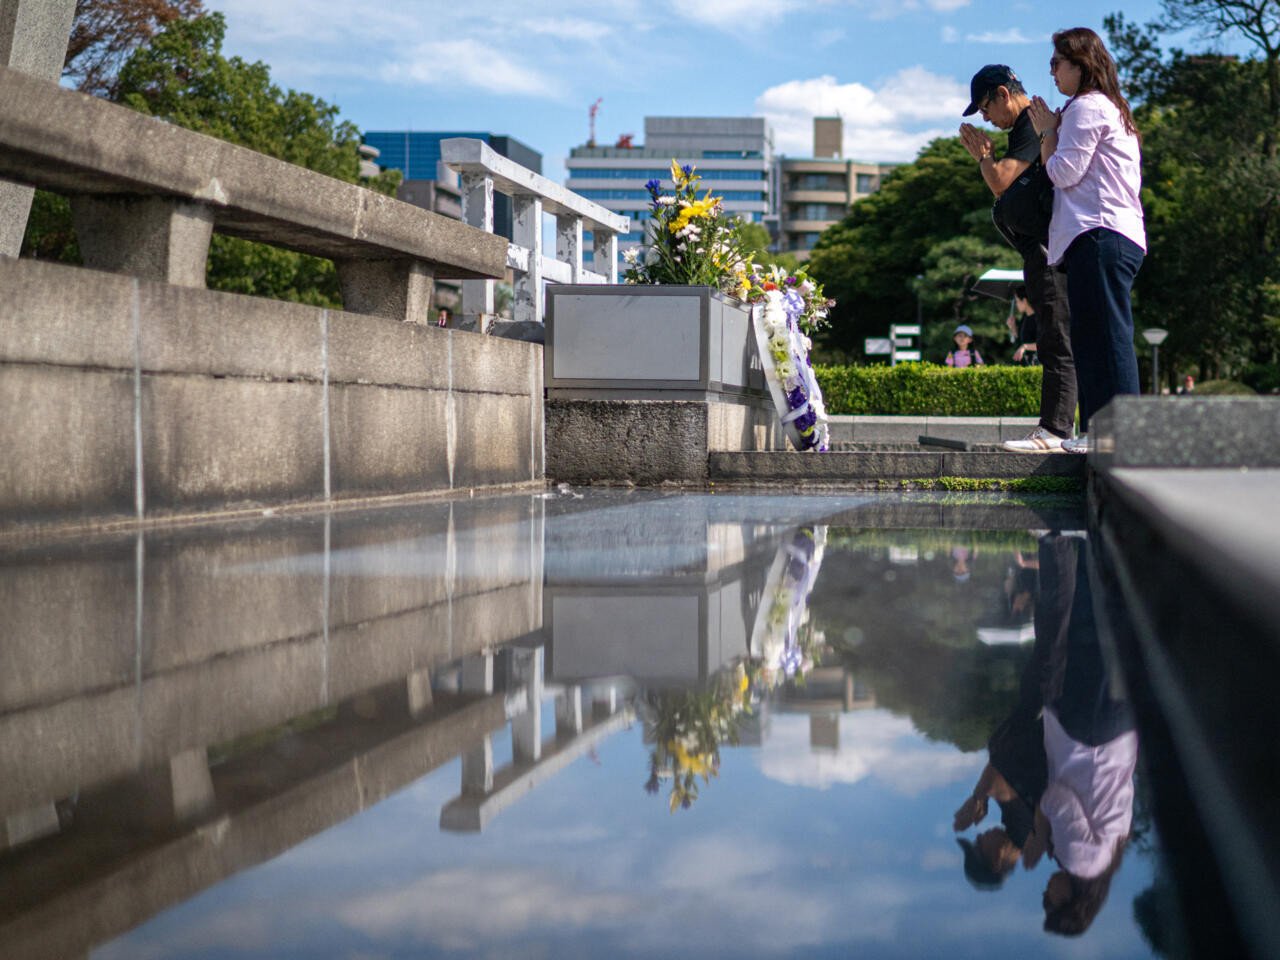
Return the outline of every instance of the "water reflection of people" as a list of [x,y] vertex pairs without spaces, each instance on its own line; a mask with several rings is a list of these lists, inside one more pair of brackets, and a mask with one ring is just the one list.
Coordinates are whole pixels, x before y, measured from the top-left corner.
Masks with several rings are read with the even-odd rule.
[[1087,930],[1107,899],[1112,879],[1121,864],[1131,828],[1138,743],[1130,707],[1118,690],[1102,652],[1087,566],[1087,544],[1074,538],[1059,538],[1041,553],[1041,584],[1053,579],[1057,602],[1042,605],[1052,614],[1067,614],[1058,624],[1050,624],[1048,657],[1043,665],[1043,729],[1048,778],[1036,811],[1034,828],[1023,852],[1025,864],[1031,869],[1047,851],[1061,868],[1051,876],[1043,896],[1046,931],[1075,936]]
[[988,741],[989,760],[971,794],[956,812],[953,827],[959,832],[984,820],[991,799],[1000,805],[1002,826],[985,831],[972,842],[962,840],[966,875],[978,888],[998,888],[1020,858],[1029,870],[1048,852],[1060,868],[1050,878],[1043,895],[1045,931],[1076,936],[1089,928],[1106,900],[1113,877],[1120,867],[1132,824],[1137,743],[1130,708],[1117,689],[1103,655],[1087,566],[1087,544],[1081,537],[1051,533],[1040,539],[1035,564],[1039,569],[1039,596],[1034,598],[1036,642],[1033,655],[1023,673],[1017,704]]

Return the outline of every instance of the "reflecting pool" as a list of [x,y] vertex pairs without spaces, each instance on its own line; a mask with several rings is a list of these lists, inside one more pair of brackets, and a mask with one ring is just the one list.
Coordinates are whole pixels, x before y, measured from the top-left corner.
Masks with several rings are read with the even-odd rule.
[[538,957],[825,957],[1156,956],[1178,943],[1133,722],[1106,649],[1108,605],[1077,502],[924,495],[679,494],[570,490],[10,547],[0,552],[0,598],[5,614],[0,706],[0,956],[25,958]]

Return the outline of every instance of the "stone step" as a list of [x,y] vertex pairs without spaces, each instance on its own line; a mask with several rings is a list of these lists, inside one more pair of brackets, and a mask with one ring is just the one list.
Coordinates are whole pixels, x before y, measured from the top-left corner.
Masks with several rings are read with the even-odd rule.
[[1065,453],[1037,455],[998,452],[921,451],[917,452],[883,451],[808,453],[764,451],[760,452],[716,452],[709,455],[710,480],[807,481],[832,483],[888,480],[910,480],[949,477],[976,479],[1019,479],[1035,477],[1062,477],[1084,481],[1086,456]]

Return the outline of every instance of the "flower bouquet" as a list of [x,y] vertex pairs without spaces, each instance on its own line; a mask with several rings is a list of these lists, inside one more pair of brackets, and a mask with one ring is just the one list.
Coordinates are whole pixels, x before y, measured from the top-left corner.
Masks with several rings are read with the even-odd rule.
[[694,168],[671,162],[674,193],[664,193],[658,180],[647,182],[652,216],[648,246],[624,252],[626,284],[682,284],[711,286],[751,306],[758,351],[772,398],[791,441],[797,449],[825,451],[828,447],[827,414],[809,359],[812,333],[827,325],[827,313],[833,302],[826,299],[821,286],[801,270],[793,275],[777,267],[765,268],[750,261],[741,238],[742,222],[725,212],[720,198],[712,196],[710,190],[698,196],[699,177]]

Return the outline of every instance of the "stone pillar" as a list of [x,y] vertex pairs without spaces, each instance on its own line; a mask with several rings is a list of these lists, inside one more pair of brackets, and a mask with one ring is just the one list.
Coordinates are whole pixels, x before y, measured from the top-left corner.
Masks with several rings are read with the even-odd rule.
[[[494,770],[493,741],[491,736],[486,734],[478,745],[461,754],[461,793],[467,796],[483,796],[492,791]],[[461,692],[492,695],[494,689],[494,658],[491,651],[466,657],[462,662]]]
[[605,283],[616,284],[618,280],[617,249],[617,235],[597,227],[593,232],[593,271],[606,277]]
[[[32,75],[56,81],[61,73],[75,10],[75,0],[0,0],[0,65]],[[34,189],[28,186],[0,181],[0,255],[18,256],[30,211]]]
[[342,293],[344,311],[374,315],[406,322],[423,324],[427,322],[431,296],[434,284],[434,271],[423,262],[398,259],[394,260],[351,260],[335,261]]
[[512,243],[529,251],[527,271],[517,277],[515,284],[513,310],[513,320],[542,323],[544,314],[543,306],[544,298],[542,271],[543,244],[542,239],[542,202],[540,197],[534,196],[513,197],[514,217]]
[[583,244],[583,233],[582,218],[565,215],[556,215],[557,234],[556,259],[570,265],[570,282],[576,284],[582,282],[583,262],[582,250]]
[[578,685],[570,685],[565,688],[555,702],[555,732],[558,740],[569,740],[583,732],[582,690]]
[[532,649],[519,649],[515,650],[515,679],[524,686],[526,693],[526,708],[524,713],[512,719],[512,734],[513,754],[515,761],[536,762],[541,759],[542,743],[541,708],[544,671],[544,648],[540,646]]
[[[462,174],[461,181],[463,215],[464,223],[489,233],[494,232],[494,184],[491,177],[481,174]],[[458,326],[463,329],[486,332],[494,314],[494,280],[463,280],[462,285],[462,311]]]
[[213,224],[213,213],[207,206],[161,197],[84,196],[74,196],[71,201],[74,226],[85,266],[183,287],[203,288]]

